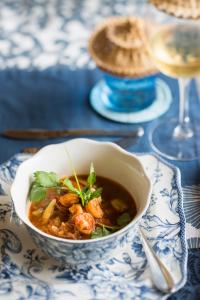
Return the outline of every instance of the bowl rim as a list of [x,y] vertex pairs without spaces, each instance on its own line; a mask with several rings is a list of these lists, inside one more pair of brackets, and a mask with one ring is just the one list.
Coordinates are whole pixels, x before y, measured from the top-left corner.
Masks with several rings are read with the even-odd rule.
[[[72,244],[86,244],[91,243],[93,244],[102,241],[102,242],[124,234],[135,226],[140,221],[142,217],[146,212],[149,206],[152,190],[152,184],[150,179],[147,174],[147,173],[137,155],[127,151],[118,145],[112,142],[103,141],[99,141],[91,139],[83,138],[75,138],[64,142],[54,144],[50,144],[43,147],[34,155],[28,159],[21,163],[17,170],[15,177],[10,189],[11,199],[13,203],[15,208],[15,203],[13,195],[15,186],[16,184],[16,180],[20,173],[21,167],[33,161],[43,153],[44,153],[50,148],[55,147],[55,148],[59,146],[66,145],[72,142],[89,143],[104,146],[109,146],[125,155],[134,159],[138,162],[140,167],[149,186],[146,203],[142,211],[135,216],[132,221],[125,226],[121,229],[117,230],[117,231],[106,236],[93,239],[79,240],[74,240],[63,238],[57,237],[46,233],[41,230],[32,224],[27,215],[26,214],[26,218],[30,221],[27,223],[22,216],[19,216],[18,212],[15,210],[17,215],[22,222],[29,228],[43,237],[50,239],[54,241],[67,243]],[[27,205],[28,200],[27,198],[24,205]]]

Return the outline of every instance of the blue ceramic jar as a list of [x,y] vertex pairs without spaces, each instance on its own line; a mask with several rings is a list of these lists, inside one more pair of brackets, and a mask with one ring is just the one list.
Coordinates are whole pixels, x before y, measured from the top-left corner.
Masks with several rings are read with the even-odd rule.
[[117,112],[134,112],[142,110],[146,108],[152,104],[156,97],[156,91],[155,84],[156,76],[152,75],[147,77],[139,78],[132,78],[118,77],[104,72],[104,83],[102,93],[106,94],[105,95],[104,100],[106,106],[110,109]]

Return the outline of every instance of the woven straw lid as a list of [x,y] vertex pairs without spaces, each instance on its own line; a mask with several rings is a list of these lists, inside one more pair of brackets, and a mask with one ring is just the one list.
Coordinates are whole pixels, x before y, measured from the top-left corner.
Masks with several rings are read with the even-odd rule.
[[105,71],[118,76],[129,77],[142,77],[156,73],[155,67],[149,57],[145,44],[144,25],[144,21],[141,19],[133,17],[111,17],[96,28],[89,41],[89,51],[97,66]]
[[175,16],[179,18],[192,19],[199,19],[200,17],[200,0],[149,0],[150,4],[151,3],[159,9],[167,13]]

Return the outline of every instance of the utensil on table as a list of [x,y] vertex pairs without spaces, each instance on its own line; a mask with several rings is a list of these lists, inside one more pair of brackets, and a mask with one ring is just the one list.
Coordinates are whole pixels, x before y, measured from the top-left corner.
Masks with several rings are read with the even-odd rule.
[[140,126],[137,127],[131,130],[116,130],[94,129],[76,129],[56,130],[34,129],[27,129],[21,130],[9,129],[4,131],[1,135],[8,138],[21,139],[46,139],[62,137],[79,136],[88,136],[109,137],[139,137],[143,136],[144,133],[144,129]]
[[174,281],[170,273],[163,262],[160,259],[156,254],[153,249],[149,243],[147,238],[142,228],[143,227],[139,227],[139,231],[141,240],[143,245],[143,248],[147,258],[151,273],[153,282],[157,289],[161,291],[162,292],[167,293],[172,292],[173,289],[175,285]]
[[[154,251],[149,243],[143,230],[139,225],[139,231],[141,240],[143,247],[150,269],[153,283],[157,289],[164,293],[168,293],[172,292],[175,285],[174,281],[170,273],[167,269],[165,265],[159,258]],[[127,273],[126,278],[131,280],[132,276],[132,275]]]

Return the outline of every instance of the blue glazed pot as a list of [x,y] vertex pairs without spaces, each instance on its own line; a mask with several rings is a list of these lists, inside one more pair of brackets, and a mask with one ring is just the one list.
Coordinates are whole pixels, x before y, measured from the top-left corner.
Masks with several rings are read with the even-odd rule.
[[105,94],[104,101],[106,106],[110,109],[117,112],[129,112],[127,113],[139,111],[144,109],[151,105],[156,98],[156,93],[155,82],[156,76],[154,75],[137,79],[131,78],[127,78],[114,76],[104,72],[104,80],[105,84],[102,92]]

